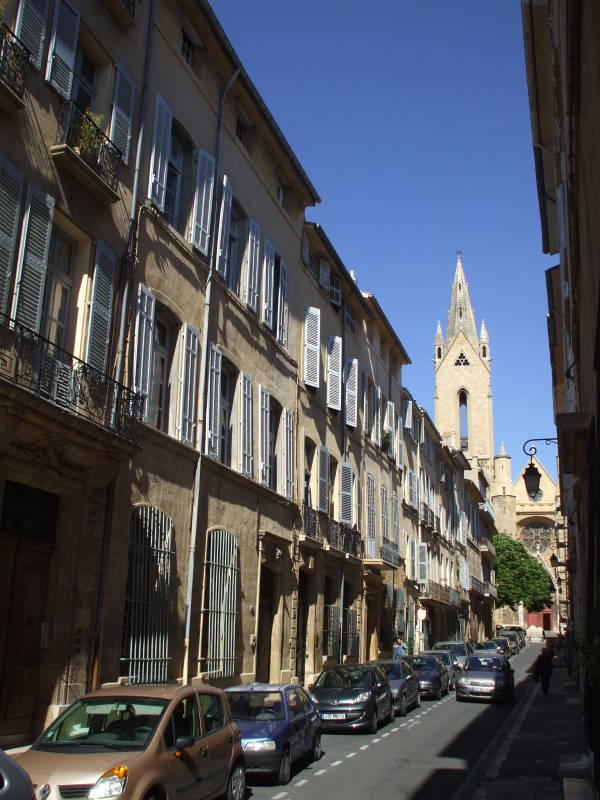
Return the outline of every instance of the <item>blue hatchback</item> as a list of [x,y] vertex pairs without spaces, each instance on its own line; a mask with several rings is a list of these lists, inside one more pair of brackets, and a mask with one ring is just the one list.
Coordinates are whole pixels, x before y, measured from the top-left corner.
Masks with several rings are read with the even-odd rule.
[[279,783],[286,784],[290,781],[292,762],[307,755],[314,761],[321,757],[321,722],[317,707],[303,689],[296,685],[287,685],[255,683],[250,685],[241,685],[228,688],[226,694],[233,719],[240,729],[247,773],[270,773],[276,776]]

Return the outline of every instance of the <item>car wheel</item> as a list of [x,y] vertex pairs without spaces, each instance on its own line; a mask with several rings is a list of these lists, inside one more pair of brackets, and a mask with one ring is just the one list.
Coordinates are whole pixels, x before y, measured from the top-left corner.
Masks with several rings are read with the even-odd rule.
[[378,729],[378,718],[377,709],[375,708],[372,715],[369,730],[372,733],[377,733]]
[[237,763],[231,772],[229,777],[226,796],[227,800],[244,800],[246,792],[246,780],[244,767],[241,763]]
[[437,700],[441,700],[442,696],[442,694],[441,683],[435,694],[435,699]]
[[407,715],[407,710],[406,695],[404,694],[403,693],[399,712],[399,716],[403,717]]
[[421,696],[420,689],[417,693],[417,696],[415,706],[416,708],[420,708],[421,706]]
[[291,776],[291,756],[289,747],[287,745],[283,751],[278,773],[278,783],[282,785],[289,783]]
[[317,761],[321,758],[322,754],[321,737],[321,733],[317,732],[314,738],[311,753],[311,761]]

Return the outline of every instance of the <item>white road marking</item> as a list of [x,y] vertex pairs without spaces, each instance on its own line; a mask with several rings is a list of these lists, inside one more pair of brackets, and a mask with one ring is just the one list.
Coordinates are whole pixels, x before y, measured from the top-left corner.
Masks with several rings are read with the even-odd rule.
[[401,723],[399,727],[402,728],[407,726],[409,724],[405,722],[406,723]]
[[368,749],[369,745],[364,745],[360,747],[360,750],[364,750]]
[[[323,774],[328,770],[326,769],[322,769],[315,772],[315,776],[319,776]],[[277,800],[276,796],[275,798],[274,796],[273,800]]]
[[389,736],[390,734],[390,732],[386,732],[384,733],[383,733],[381,738],[385,738]]
[[342,760],[338,760],[334,762],[330,765],[333,767],[337,766],[343,763]]
[[374,743],[376,743],[380,741],[382,739],[378,738],[376,738],[371,741]]
[[[346,755],[346,758],[351,758],[355,756],[356,754],[356,752],[351,752]],[[341,763],[340,761],[339,763]]]
[[296,787],[300,787],[307,783],[308,781],[308,779],[303,779],[294,784]]
[[398,727],[397,726],[393,728],[392,727],[391,732],[396,732],[398,731]]
[[282,791],[284,792],[279,792],[279,793],[273,796],[272,800],[281,800],[281,798],[283,798],[287,795],[287,791]]

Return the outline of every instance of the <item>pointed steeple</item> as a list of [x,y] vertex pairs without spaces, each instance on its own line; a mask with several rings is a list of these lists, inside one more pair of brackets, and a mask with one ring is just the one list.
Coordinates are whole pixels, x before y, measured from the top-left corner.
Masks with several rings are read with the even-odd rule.
[[435,339],[435,343],[436,345],[440,344],[443,344],[444,341],[440,321],[438,319],[436,334]]
[[480,342],[489,342],[489,338],[485,324],[484,320],[482,319],[481,327],[480,332]]
[[448,322],[446,336],[446,341],[449,346],[461,329],[474,346],[478,349],[478,343],[474,315],[469,296],[468,286],[463,269],[460,249],[457,253],[457,261],[455,275],[452,287],[451,302],[448,314]]
[[505,442],[501,441],[500,454],[500,456],[505,456],[506,454],[504,443]]

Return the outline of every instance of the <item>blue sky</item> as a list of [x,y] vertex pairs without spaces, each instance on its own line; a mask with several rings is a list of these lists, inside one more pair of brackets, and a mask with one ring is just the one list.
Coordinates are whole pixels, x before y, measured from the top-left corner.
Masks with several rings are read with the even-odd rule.
[[[306,217],[321,223],[349,269],[354,269],[360,287],[375,293],[413,361],[404,371],[404,383],[433,418],[433,344],[438,318],[444,331],[458,246],[461,251],[478,330],[484,317],[491,342],[495,449],[503,442],[512,459],[513,479],[528,461],[521,448],[527,438],[555,435],[546,322],[547,307],[544,270],[558,263],[557,257],[543,256],[533,161],[519,0],[494,3],[477,0],[430,0],[421,4],[401,1],[308,0],[295,4],[273,0],[211,0],[213,9],[248,72],[323,200]],[[541,443],[537,455],[554,478],[556,447]]]

